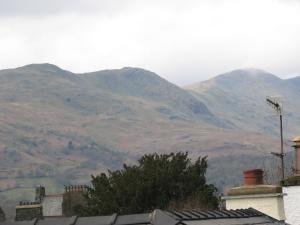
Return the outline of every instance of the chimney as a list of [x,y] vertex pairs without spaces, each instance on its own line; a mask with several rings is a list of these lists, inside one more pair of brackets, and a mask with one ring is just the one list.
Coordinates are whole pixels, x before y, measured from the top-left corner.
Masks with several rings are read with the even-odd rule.
[[40,185],[41,186],[36,187],[35,197],[35,201],[41,203],[44,198],[46,195],[45,187],[44,187]]
[[245,186],[256,185],[262,185],[263,183],[263,170],[259,169],[254,169],[252,170],[248,170],[243,172],[244,174],[244,184]]
[[296,176],[299,176],[300,174],[300,136],[299,136],[295,138],[294,137],[293,142],[296,143],[292,146],[295,148],[295,170],[294,172]]
[[1,207],[0,208],[0,222],[4,222],[6,220],[4,211],[3,211]]
[[253,208],[267,215],[280,220],[285,220],[285,214],[283,204],[283,200],[282,187],[278,186],[270,185],[263,185],[263,170],[259,169],[253,169],[242,172],[244,173],[244,184],[241,186],[228,189],[226,195],[221,198],[225,201],[226,209],[229,210]]

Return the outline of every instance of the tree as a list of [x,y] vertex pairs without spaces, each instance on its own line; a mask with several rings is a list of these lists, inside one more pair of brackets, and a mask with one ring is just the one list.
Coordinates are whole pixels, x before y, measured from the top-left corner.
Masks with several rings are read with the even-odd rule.
[[192,162],[187,153],[176,153],[164,154],[160,155],[156,153],[144,156],[139,159],[137,165],[129,166],[125,164],[121,170],[109,171],[108,174],[103,173],[97,176],[92,176],[92,187],[89,187],[86,195],[87,203],[86,207],[79,210],[80,214],[85,215],[106,215],[114,213],[125,214],[140,213],[150,211],[156,208],[163,209],[174,209],[190,207],[205,209],[212,209],[217,207],[218,201],[216,197],[216,188],[212,185],[206,183],[207,158],[198,157],[196,161]]

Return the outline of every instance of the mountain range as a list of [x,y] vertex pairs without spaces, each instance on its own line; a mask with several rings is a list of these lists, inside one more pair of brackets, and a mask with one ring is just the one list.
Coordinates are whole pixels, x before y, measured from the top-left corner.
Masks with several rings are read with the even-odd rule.
[[45,185],[50,192],[60,191],[63,185],[88,183],[92,174],[98,174],[109,169],[116,169],[121,167],[123,163],[133,163],[142,154],[157,152],[188,151],[193,159],[197,156],[208,156],[209,162],[208,179],[220,189],[241,183],[242,170],[262,166],[270,156],[269,151],[279,151],[278,133],[279,129],[278,118],[266,104],[266,96],[278,96],[283,103],[284,115],[285,149],[291,151],[289,139],[300,133],[299,123],[300,117],[297,113],[300,108],[300,77],[283,80],[265,71],[254,69],[235,70],[218,76],[209,80],[182,87],[173,84],[154,73],[143,69],[127,67],[120,69],[77,74],[62,69],[52,64],[32,64],[14,69],[0,70],[0,201],[10,203],[33,196],[32,187],[40,184]]

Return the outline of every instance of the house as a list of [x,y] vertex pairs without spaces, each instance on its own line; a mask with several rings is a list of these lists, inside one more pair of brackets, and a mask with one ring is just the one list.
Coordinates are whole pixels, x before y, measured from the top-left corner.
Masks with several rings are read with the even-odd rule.
[[226,195],[221,199],[225,202],[225,206],[227,210],[253,208],[261,212],[278,220],[283,221],[286,219],[285,215],[284,204],[282,187],[274,185],[263,185],[263,171],[259,169],[255,169],[253,170],[244,171],[244,185],[237,187],[231,188],[227,190]]
[[230,210],[213,210],[209,211],[193,210],[188,210],[179,212],[177,211],[164,211],[157,209],[150,213],[141,214],[121,215],[114,214],[106,216],[82,217],[72,216],[74,217],[46,217],[43,219],[37,219],[29,221],[1,222],[1,225],[142,225],[140,224],[147,225],[251,225],[283,225],[287,223],[274,219],[254,209]]
[[294,147],[295,151],[294,166],[294,173],[293,175],[282,182],[283,187],[284,199],[284,206],[286,217],[286,218],[287,223],[294,224],[300,224],[300,136],[296,137],[293,141],[295,143],[293,147]]
[[75,215],[74,209],[80,205],[85,205],[85,199],[83,196],[86,190],[87,186],[81,185],[72,185],[65,187],[65,191],[63,194],[47,195],[46,192],[45,187],[40,186],[36,188],[35,198],[35,202],[20,202],[16,207],[16,215],[15,220],[19,221],[30,220],[36,218],[51,217],[66,216],[70,216]]
[[281,186],[267,185],[263,185],[262,179],[263,171],[258,169],[246,171],[244,173],[244,185],[239,187],[232,188],[228,190],[226,195],[222,199],[225,201],[226,209],[242,209],[251,207],[281,221],[285,220],[289,224],[296,225],[300,224],[300,136],[293,139],[295,152],[294,163],[294,174],[281,182]]

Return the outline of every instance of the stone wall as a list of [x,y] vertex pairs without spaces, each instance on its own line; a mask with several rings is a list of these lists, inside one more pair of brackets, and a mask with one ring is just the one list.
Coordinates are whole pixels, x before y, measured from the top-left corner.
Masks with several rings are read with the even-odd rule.
[[31,203],[20,203],[20,205],[16,206],[16,215],[15,220],[17,221],[21,221],[32,220],[36,218],[40,218],[39,219],[43,218],[42,209],[42,208],[41,204]]

